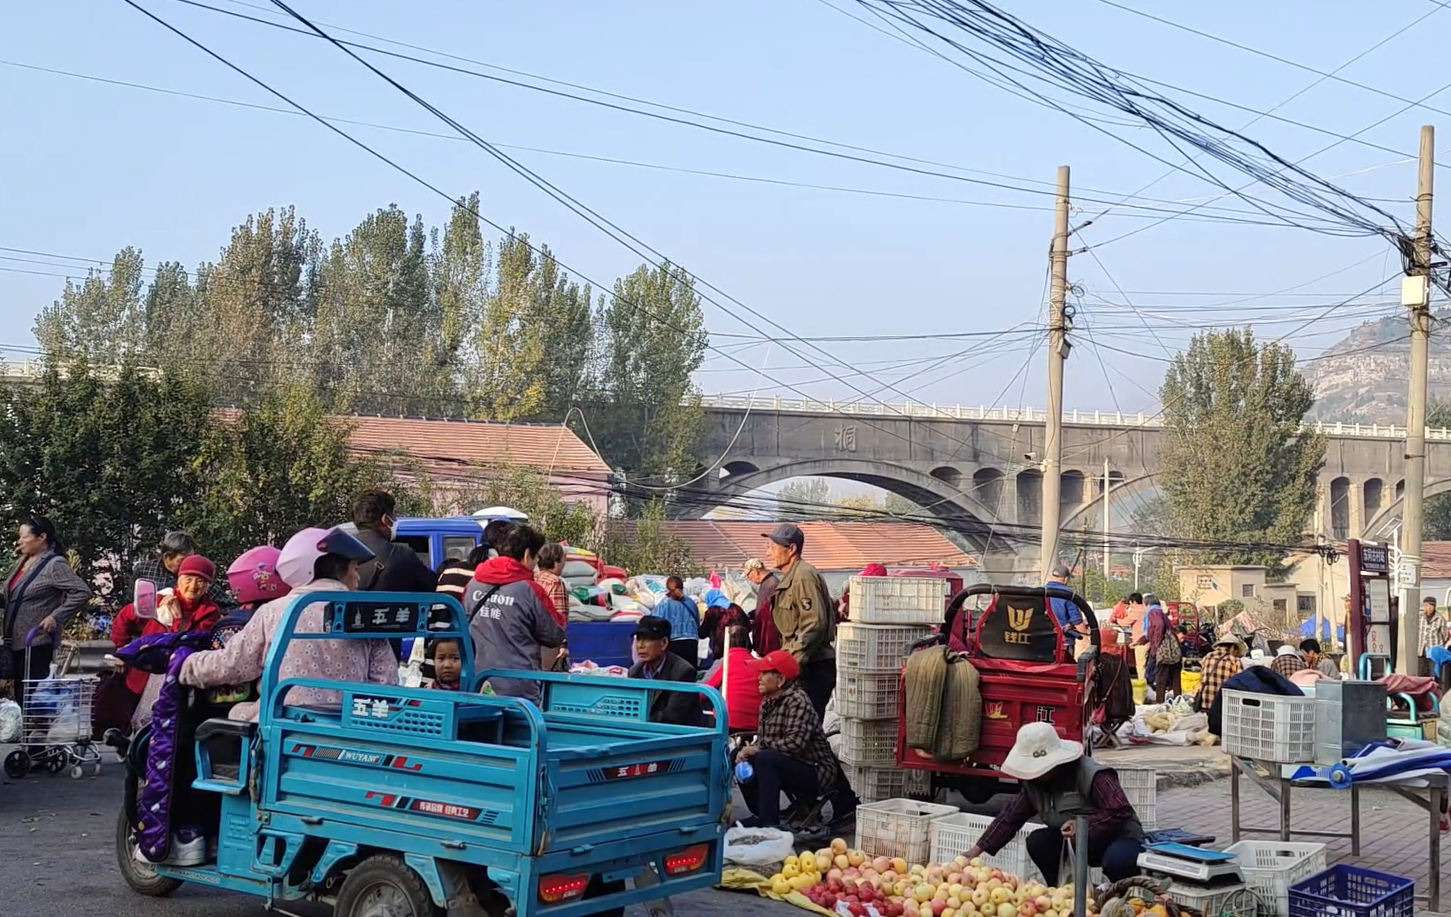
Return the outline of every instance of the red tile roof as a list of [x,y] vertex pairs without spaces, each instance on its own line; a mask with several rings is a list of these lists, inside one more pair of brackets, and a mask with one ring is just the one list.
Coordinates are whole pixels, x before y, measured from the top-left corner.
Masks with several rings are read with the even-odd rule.
[[1440,579],[1451,578],[1451,541],[1430,541],[1422,543],[1422,578],[1433,578]]
[[508,465],[525,466],[542,470],[607,476],[611,471],[608,465],[565,425],[525,424],[435,420],[370,416],[346,416],[339,418],[353,426],[351,441],[354,450],[369,454],[400,454],[416,459],[435,470],[471,465],[493,470]]
[[[335,419],[353,426],[351,445],[356,453],[373,456],[395,455],[414,459],[435,474],[456,474],[472,466],[493,470],[512,464],[562,474],[580,474],[603,479],[611,473],[611,468],[566,425],[522,424],[355,415],[335,415]],[[236,409],[220,409],[216,414],[225,421],[237,417]]]
[[[977,559],[965,553],[930,526],[906,523],[872,522],[804,522],[800,524],[805,536],[804,558],[818,569],[830,571],[859,570],[869,563],[880,563],[890,567],[922,566],[935,563],[951,568],[977,567]],[[694,559],[715,567],[738,567],[750,557],[764,558],[764,535],[774,530],[776,522],[719,521],[669,521],[669,530],[689,545]]]

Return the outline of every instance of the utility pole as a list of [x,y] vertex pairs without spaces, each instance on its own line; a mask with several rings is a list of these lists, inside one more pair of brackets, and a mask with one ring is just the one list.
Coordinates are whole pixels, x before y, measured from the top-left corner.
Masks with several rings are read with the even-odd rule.
[[1105,601],[1109,601],[1112,597],[1109,591],[1109,582],[1111,574],[1110,521],[1110,495],[1111,483],[1109,461],[1105,456],[1104,463],[1103,486],[1103,524]]
[[1429,345],[1431,317],[1429,306],[1432,268],[1432,209],[1434,166],[1434,127],[1428,125],[1421,128],[1414,262],[1402,284],[1402,303],[1409,309],[1410,335],[1410,386],[1408,395],[1401,573],[1401,598],[1399,612],[1400,648],[1397,669],[1401,674],[1417,675],[1421,556],[1426,453],[1425,430],[1427,417]]
[[1426,378],[1431,360],[1431,195],[1435,177],[1436,129],[1428,125],[1421,127],[1421,172],[1416,188],[1416,248],[1415,261],[1400,284],[1400,301],[1410,312],[1410,391],[1406,401],[1406,496],[1400,566],[1400,653],[1398,671],[1404,675],[1415,675],[1421,627],[1421,533],[1426,487]]
[[1042,544],[1041,563],[1045,583],[1056,561],[1061,507],[1061,473],[1064,364],[1070,348],[1066,333],[1066,313],[1070,172],[1067,165],[1058,167],[1057,180],[1055,227],[1050,257],[1051,277],[1049,313],[1048,398],[1042,473]]

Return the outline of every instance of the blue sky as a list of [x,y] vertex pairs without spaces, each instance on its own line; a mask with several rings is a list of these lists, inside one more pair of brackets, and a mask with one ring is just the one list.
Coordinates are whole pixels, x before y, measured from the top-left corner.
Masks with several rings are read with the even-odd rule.
[[[800,336],[995,331],[1038,321],[1051,225],[1051,197],[915,175],[747,142],[382,57],[379,65],[487,139],[517,146],[897,194],[1014,204],[1015,209],[813,190],[653,170],[514,149],[514,156],[696,273]],[[281,104],[117,0],[54,0],[13,9],[0,48],[7,140],[0,148],[0,203],[9,217],[0,246],[67,255],[68,268],[0,259],[0,344],[28,343],[33,315],[57,296],[63,279],[19,272],[71,273],[132,243],[151,261],[211,259],[248,212],[289,203],[328,238],[348,232],[366,212],[393,202],[438,224],[447,203],[305,119],[120,87],[12,66],[17,63],[266,105]],[[299,10],[321,21],[509,68],[799,133],[1007,176],[1012,186],[1049,189],[1057,165],[1071,163],[1081,195],[1128,194],[1164,174],[1166,167],[1060,113],[1021,100],[842,14],[869,15],[850,0],[740,0],[736,2],[451,0],[409,5],[371,0],[298,0]],[[1309,357],[1385,307],[1345,307],[1302,329],[1326,305],[1388,278],[1397,268],[1384,241],[1178,219],[1073,259],[1069,273],[1082,292],[1078,346],[1068,368],[1068,408],[1152,410],[1166,354],[1181,347],[1196,325],[1257,321],[1264,337],[1285,336]],[[724,336],[771,330],[706,307],[717,345],[787,384],[783,388],[714,352],[699,378],[702,390],[975,404],[1043,405],[1044,369],[1027,336],[883,343],[831,342],[820,346],[868,375],[842,381],[773,345],[729,346]],[[1179,4],[1123,3],[1327,72],[1430,11],[1436,14],[1339,74],[1395,95],[1420,98],[1443,83],[1426,41],[1451,25],[1427,0]],[[1137,17],[1097,0],[1074,3],[1005,3],[1003,7],[1110,65],[1253,109],[1269,110],[1316,81],[1317,76]],[[321,43],[167,0],[137,1],[325,115],[424,131],[449,130],[354,62]],[[606,284],[640,261],[466,143],[361,127],[347,129],[452,193],[482,190],[485,215],[548,243],[578,273]],[[1306,165],[1410,221],[1418,127],[1441,116],[1412,108],[1360,136],[1393,152],[1345,142]],[[1339,134],[1358,132],[1405,106],[1381,95],[1327,80],[1274,113]],[[1333,142],[1316,132],[1265,119],[1246,132],[1292,160]],[[1143,193],[1162,200],[1203,199],[1211,187],[1179,172]],[[1145,222],[1119,213],[1094,221],[1074,246],[1104,242]],[[1235,129],[1254,116],[1202,98],[1172,97]],[[1180,157],[1141,126],[1114,130],[1179,163]],[[234,0],[213,0],[218,6],[273,19]],[[1295,286],[1292,295],[1249,299]]]

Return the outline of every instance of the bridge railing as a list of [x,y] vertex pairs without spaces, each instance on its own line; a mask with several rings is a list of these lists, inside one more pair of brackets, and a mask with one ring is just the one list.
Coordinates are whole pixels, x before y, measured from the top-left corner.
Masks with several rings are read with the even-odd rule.
[[[896,404],[872,401],[845,401],[783,398],[778,396],[732,396],[706,395],[701,399],[704,406],[732,410],[761,410],[786,413],[818,413],[851,416],[872,416],[1005,422],[1046,423],[1047,411],[1023,407],[997,407],[929,404],[908,402]],[[1160,428],[1163,424],[1162,415],[1158,414],[1074,410],[1063,412],[1063,422],[1070,425],[1087,426]],[[1406,435],[1406,426],[1317,421],[1303,425],[1305,429],[1329,436],[1401,439]],[[1451,428],[1427,428],[1426,435],[1429,440],[1451,441]]]
[[[21,361],[0,360],[0,379],[34,382],[43,378],[48,368],[47,362],[41,360],[30,359]],[[96,378],[106,381],[114,381],[119,377],[120,367],[101,364],[91,364],[91,370]],[[154,379],[160,377],[160,370],[155,367],[138,367],[138,372],[143,378]],[[68,372],[63,362],[56,368],[63,379]]]

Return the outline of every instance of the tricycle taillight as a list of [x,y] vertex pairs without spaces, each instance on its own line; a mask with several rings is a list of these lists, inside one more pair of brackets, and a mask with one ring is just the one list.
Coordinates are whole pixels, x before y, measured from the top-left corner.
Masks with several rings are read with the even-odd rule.
[[551,904],[582,897],[591,879],[590,874],[575,875],[557,874],[543,877],[539,881],[539,897],[541,901]]
[[708,845],[697,845],[675,853],[666,855],[665,860],[665,870],[667,875],[676,876],[696,871],[700,869],[705,865],[709,851]]

